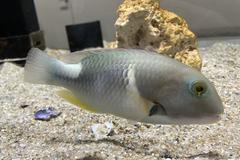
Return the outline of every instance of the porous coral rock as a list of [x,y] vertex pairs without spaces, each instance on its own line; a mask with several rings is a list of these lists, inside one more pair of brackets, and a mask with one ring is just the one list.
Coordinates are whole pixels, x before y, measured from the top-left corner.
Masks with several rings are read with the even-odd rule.
[[166,10],[160,8],[159,0],[126,0],[119,6],[118,13],[118,18],[115,24],[117,32],[116,31],[117,41],[117,47],[122,48],[139,48],[151,50],[163,54],[165,54],[182,62],[190,66],[200,70],[201,69],[202,61],[197,48],[197,42],[195,34],[189,30],[188,26],[185,20],[173,13]]

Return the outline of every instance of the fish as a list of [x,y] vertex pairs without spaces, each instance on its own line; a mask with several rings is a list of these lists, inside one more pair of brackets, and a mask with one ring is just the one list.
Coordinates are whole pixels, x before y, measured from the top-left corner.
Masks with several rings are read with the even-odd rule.
[[209,124],[218,122],[221,118],[224,111],[224,106],[214,86],[201,72],[174,59],[149,51],[138,49],[125,49],[121,48],[115,49],[99,49],[83,51],[78,51],[65,56],[52,57],[43,51],[33,47],[28,54],[24,71],[24,78],[25,82],[36,84],[42,84],[59,86],[63,88],[56,93],[67,101],[83,109],[100,114],[110,114],[133,121],[145,123],[157,124],[174,125],[201,124]]

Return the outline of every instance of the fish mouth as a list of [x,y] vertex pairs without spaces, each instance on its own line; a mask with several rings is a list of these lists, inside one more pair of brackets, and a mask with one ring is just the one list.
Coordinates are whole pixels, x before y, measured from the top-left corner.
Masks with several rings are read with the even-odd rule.
[[217,122],[221,120],[222,114],[212,114],[210,115],[206,115],[198,117],[193,117],[175,116],[170,116],[166,115],[158,116],[146,117],[144,120],[143,118],[143,122],[155,124],[172,125],[192,125],[196,124],[197,125],[212,124]]

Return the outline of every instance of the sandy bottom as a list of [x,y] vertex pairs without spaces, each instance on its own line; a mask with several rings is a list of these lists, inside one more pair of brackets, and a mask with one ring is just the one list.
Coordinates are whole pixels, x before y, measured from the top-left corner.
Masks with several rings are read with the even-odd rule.
[[[234,43],[219,42],[209,46],[202,47],[200,50],[204,59],[203,72],[215,85],[222,99],[225,106],[225,113],[221,121],[215,124],[207,125],[172,126],[154,125],[130,122],[126,120],[109,115],[100,115],[87,112],[76,107],[64,101],[55,94],[57,88],[49,86],[25,84],[23,81],[23,69],[10,63],[5,63],[0,72],[0,155],[0,159],[83,159],[88,160],[141,159],[143,160],[148,159],[152,160],[159,159],[240,159],[240,54],[240,44]],[[60,116],[47,122],[34,120],[33,116],[36,111],[47,107],[53,107],[62,112]],[[99,139],[95,137],[91,130],[92,124],[110,122],[113,122],[113,132],[109,135]],[[22,108],[25,105],[29,106]]]

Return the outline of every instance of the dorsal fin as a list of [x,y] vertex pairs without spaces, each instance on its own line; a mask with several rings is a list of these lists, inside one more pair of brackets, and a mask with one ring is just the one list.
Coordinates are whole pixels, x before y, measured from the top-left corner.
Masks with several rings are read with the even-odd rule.
[[96,54],[96,50],[101,50],[99,49],[93,49],[95,50],[91,50],[79,51],[73,52],[69,54],[63,55],[58,56],[57,58],[62,61],[69,64],[74,64],[78,63],[83,59],[86,57],[90,56],[91,55]]
[[62,61],[69,64],[74,64],[78,63],[83,59],[89,56],[98,54],[103,53],[105,53],[117,51],[120,49],[89,49],[87,50],[73,52],[69,54],[61,55],[60,54],[57,58]]
[[104,53],[104,54],[111,53],[117,53],[115,54],[122,53],[127,53],[148,54],[153,54],[158,55],[157,53],[143,50],[139,49],[128,49],[120,48],[116,48],[114,49],[91,49],[80,51],[73,52],[69,54],[65,55],[61,55],[57,57],[60,60],[66,63],[73,64],[79,63],[81,60],[89,56]]

